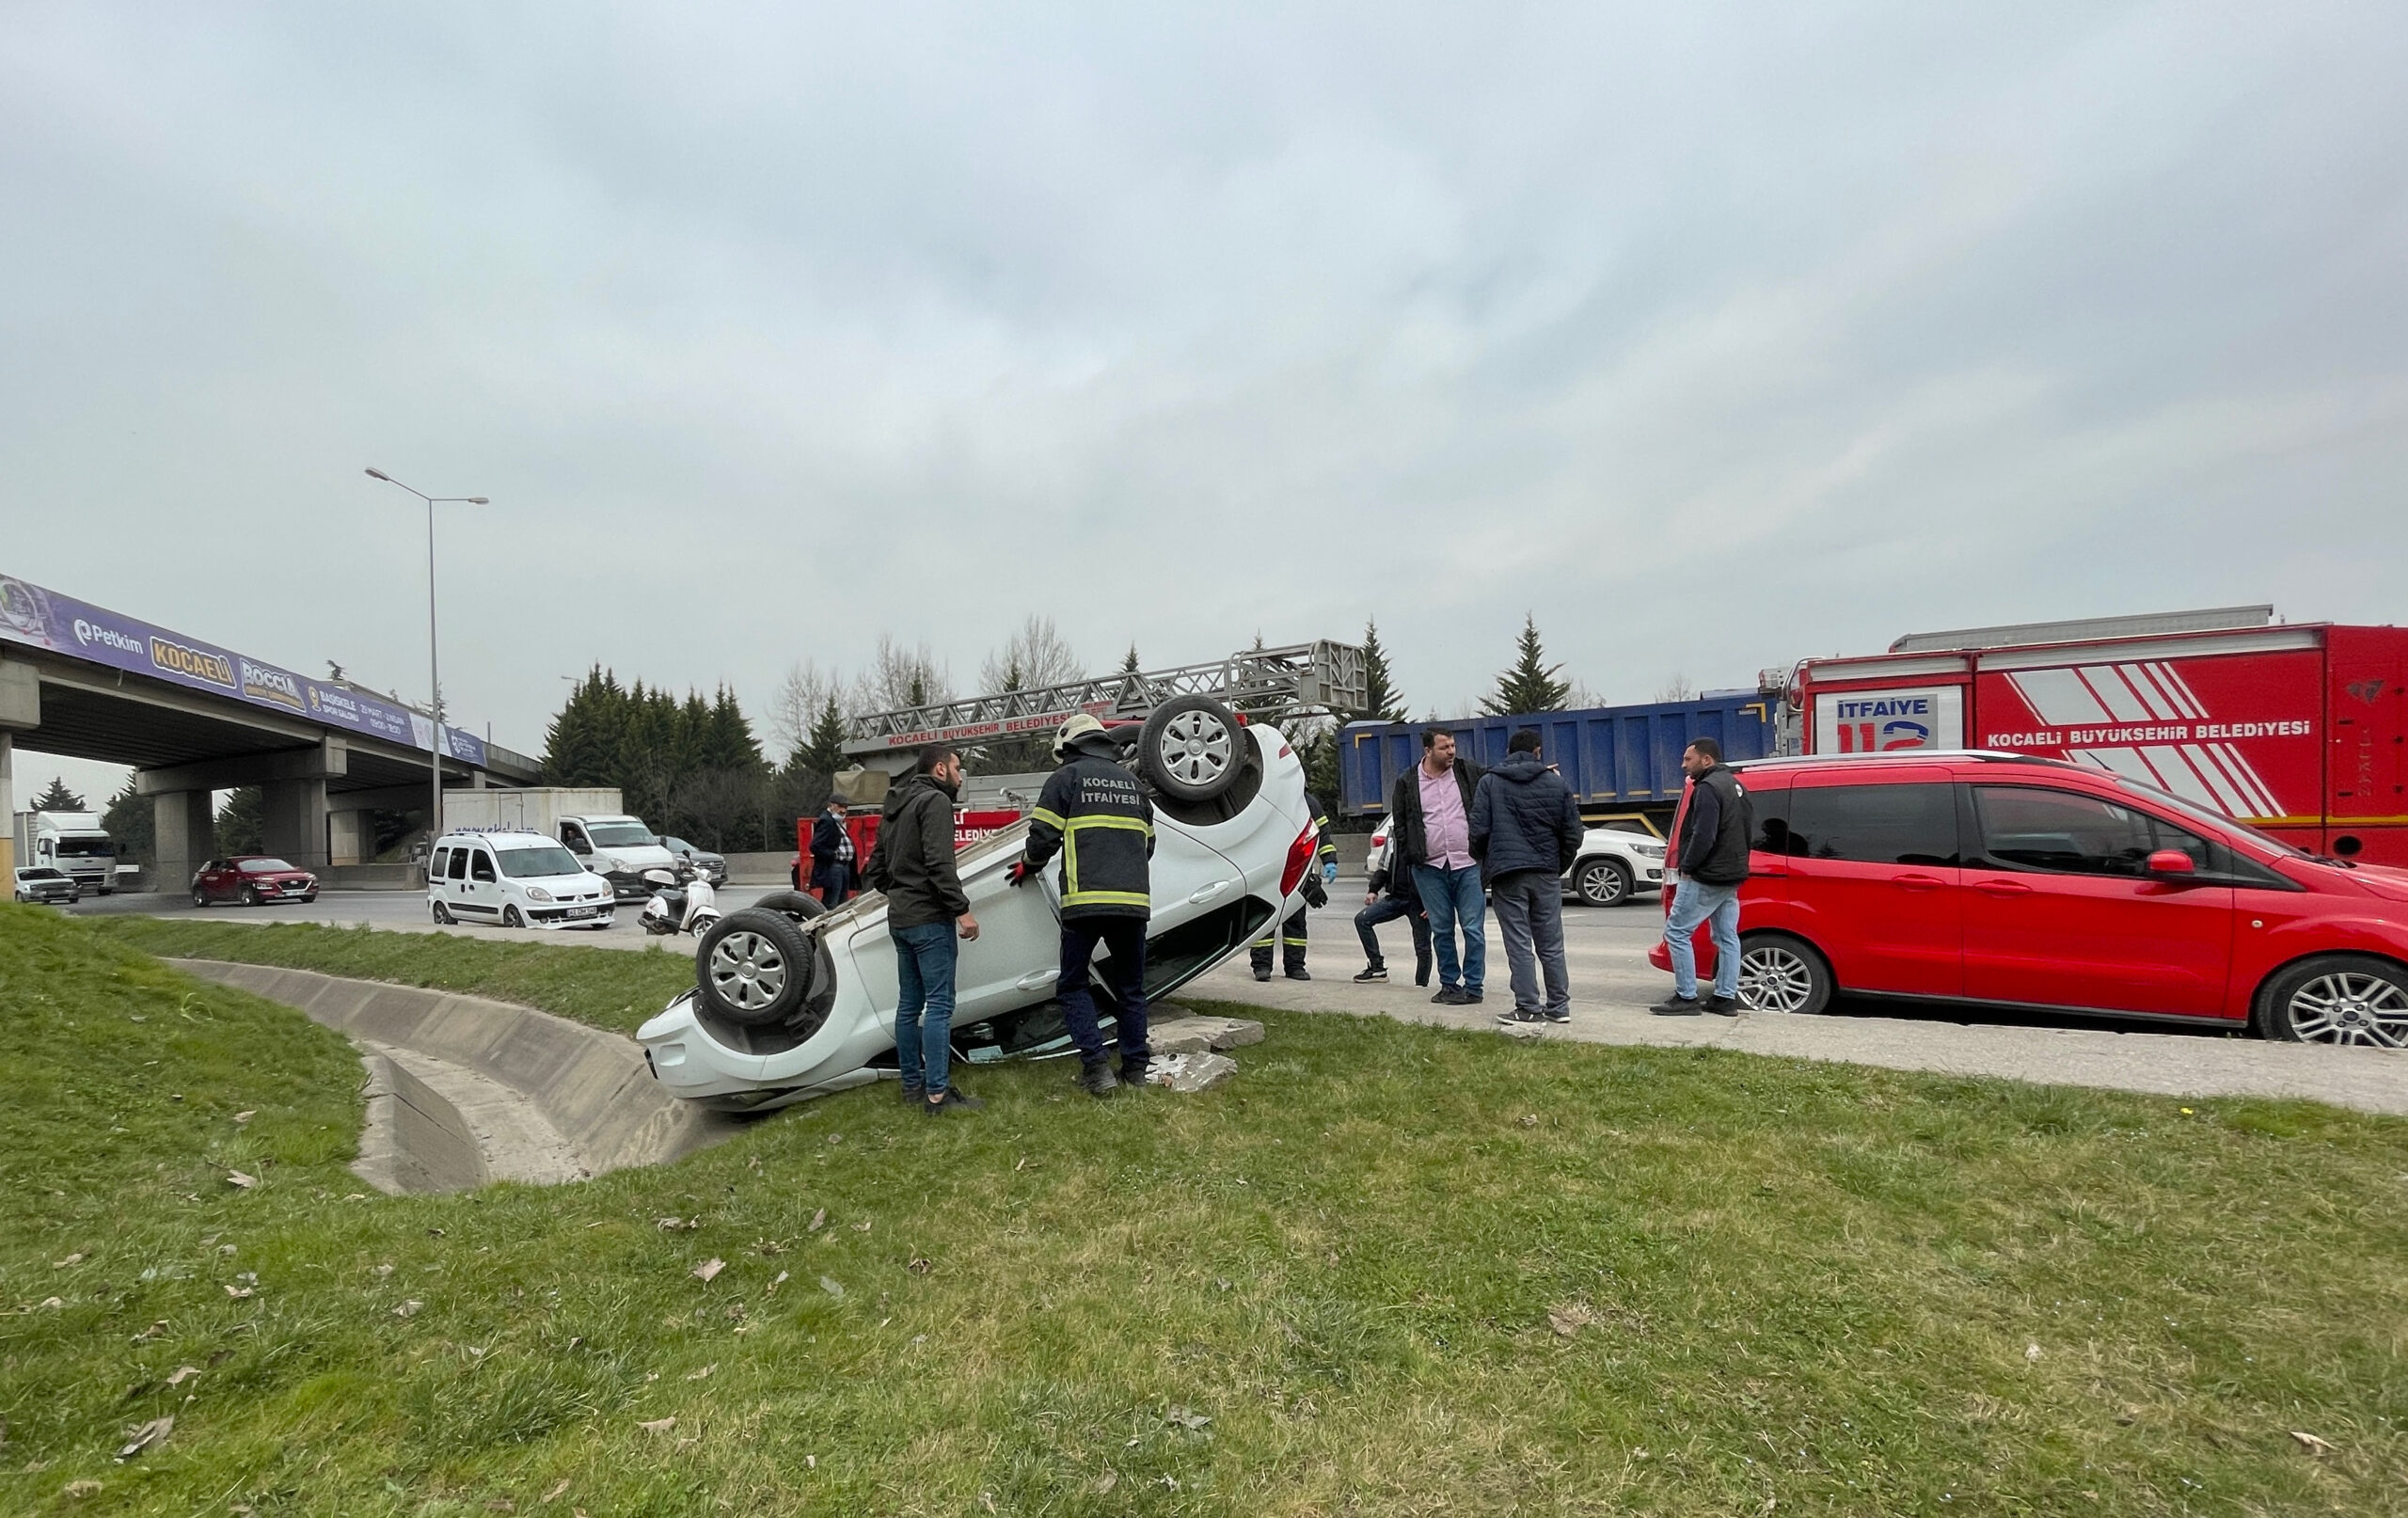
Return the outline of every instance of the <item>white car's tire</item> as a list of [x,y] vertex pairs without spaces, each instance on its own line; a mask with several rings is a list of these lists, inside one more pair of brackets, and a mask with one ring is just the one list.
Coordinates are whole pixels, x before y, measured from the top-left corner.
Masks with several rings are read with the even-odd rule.
[[821,901],[800,891],[780,893],[771,893],[763,896],[749,909],[775,911],[803,921],[825,914],[830,909]]
[[1228,707],[1208,697],[1194,695],[1175,698],[1156,709],[1144,723],[1137,745],[1138,772],[1156,791],[1174,801],[1196,803],[1212,801],[1236,783],[1251,748],[1245,732]]
[[1631,897],[1634,883],[1631,872],[1619,860],[1600,856],[1579,861],[1575,867],[1573,879],[1575,892],[1582,902],[1590,907],[1609,908],[1622,905]]
[[815,947],[796,920],[781,911],[752,907],[727,915],[704,931],[696,954],[698,1000],[704,1011],[740,1027],[761,1027],[786,1021],[801,1010],[809,998],[816,968]]

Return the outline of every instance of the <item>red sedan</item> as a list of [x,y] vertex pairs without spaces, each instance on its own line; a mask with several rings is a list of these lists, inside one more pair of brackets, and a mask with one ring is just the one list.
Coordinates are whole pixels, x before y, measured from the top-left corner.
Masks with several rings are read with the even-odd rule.
[[276,901],[314,902],[319,887],[315,876],[278,858],[267,856],[241,856],[207,861],[196,874],[192,882],[192,903],[198,908],[220,902],[238,902],[254,907]]
[[[1734,766],[1755,809],[1750,879],[1742,886],[1740,1002],[1751,1010],[1820,1012],[1835,992],[2246,1027],[2267,1038],[2408,1048],[2408,871],[2312,856],[2146,783],[2083,766],[2012,754],[1927,752],[1770,760]],[[1702,930],[1697,942],[1702,977],[1713,953]],[[1667,970],[1670,957],[1658,941],[1649,959]]]

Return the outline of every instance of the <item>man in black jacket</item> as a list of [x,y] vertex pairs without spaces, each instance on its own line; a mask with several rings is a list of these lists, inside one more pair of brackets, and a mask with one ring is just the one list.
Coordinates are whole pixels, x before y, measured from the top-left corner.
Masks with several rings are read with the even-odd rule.
[[[1063,862],[1060,881],[1060,958],[1055,995],[1082,1062],[1081,1087],[1095,1097],[1107,1097],[1121,1084],[1143,1085],[1149,1058],[1143,978],[1150,908],[1149,862],[1155,845],[1152,806],[1139,779],[1118,760],[1119,749],[1097,718],[1083,714],[1068,719],[1058,732],[1053,752],[1061,765],[1050,777],[1031,815],[1027,844],[1008,877],[1015,887],[1038,878],[1058,849]],[[1107,995],[1114,1004],[1121,1061],[1117,1079],[1107,1064],[1091,987],[1092,957],[1100,944],[1109,956],[1103,968]]]
[[[1675,978],[1674,995],[1650,1009],[1660,1016],[1737,1015],[1739,890],[1748,876],[1753,824],[1752,806],[1735,775],[1722,765],[1719,744],[1712,738],[1699,737],[1685,750],[1682,767],[1691,780],[1671,855],[1676,876],[1674,902],[1666,923],[1665,938]],[[1717,957],[1712,995],[1701,1003],[1695,966],[1694,933],[1701,924],[1707,924]]]
[[1367,968],[1353,978],[1357,983],[1383,983],[1388,976],[1375,930],[1379,925],[1402,916],[1408,920],[1415,952],[1417,987],[1428,987],[1433,960],[1432,938],[1428,919],[1408,869],[1402,864],[1402,852],[1393,824],[1383,847],[1371,862],[1363,907],[1354,918],[1367,958]]
[[898,983],[895,1038],[904,1096],[931,1117],[984,1105],[948,1083],[949,1036],[954,1005],[958,941],[974,941],[980,932],[956,868],[954,805],[963,774],[956,751],[939,745],[920,749],[914,773],[888,794],[865,874],[869,884],[887,896],[889,935],[896,949]]
[[832,795],[814,824],[810,851],[813,862],[810,887],[820,892],[823,904],[832,909],[844,904],[853,888],[857,878],[854,848],[847,825],[847,809],[842,799]]
[[[1398,777],[1389,799],[1390,831],[1429,918],[1442,987],[1432,1002],[1451,1006],[1481,1002],[1485,964],[1484,897],[1480,868],[1470,853],[1468,817],[1481,767],[1457,756],[1454,734],[1434,726],[1423,731],[1423,760]],[[1454,936],[1459,926],[1463,941],[1460,961]]]
[[1512,735],[1505,762],[1480,780],[1469,820],[1472,851],[1480,862],[1505,941],[1513,992],[1513,1006],[1498,1016],[1505,1025],[1570,1021],[1568,975],[1563,941],[1560,876],[1577,857],[1586,830],[1570,786],[1542,758],[1542,735],[1536,728],[1524,728]]

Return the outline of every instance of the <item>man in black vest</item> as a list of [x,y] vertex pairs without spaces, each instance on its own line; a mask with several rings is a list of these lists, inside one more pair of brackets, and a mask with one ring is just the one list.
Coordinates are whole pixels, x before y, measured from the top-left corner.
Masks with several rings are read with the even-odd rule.
[[[1749,874],[1749,854],[1753,830],[1752,806],[1737,778],[1723,765],[1719,744],[1710,737],[1699,737],[1685,750],[1682,767],[1692,782],[1677,831],[1673,861],[1677,877],[1673,905],[1666,922],[1665,938],[1675,978],[1674,995],[1650,1008],[1659,1016],[1737,1015],[1739,890]],[[1717,957],[1712,995],[1701,1002],[1695,965],[1694,932],[1701,923],[1707,924]]]

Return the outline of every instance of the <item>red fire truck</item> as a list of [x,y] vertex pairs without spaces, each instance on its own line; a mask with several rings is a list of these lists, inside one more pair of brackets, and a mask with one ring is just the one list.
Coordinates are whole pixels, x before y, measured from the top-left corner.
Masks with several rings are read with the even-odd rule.
[[2408,628],[2278,623],[2268,606],[2097,621],[1974,629],[1904,637],[1881,656],[1805,660],[1786,682],[1794,752],[1841,753],[1923,748],[2019,751],[2097,766],[2214,809],[2314,854],[2408,867]]

